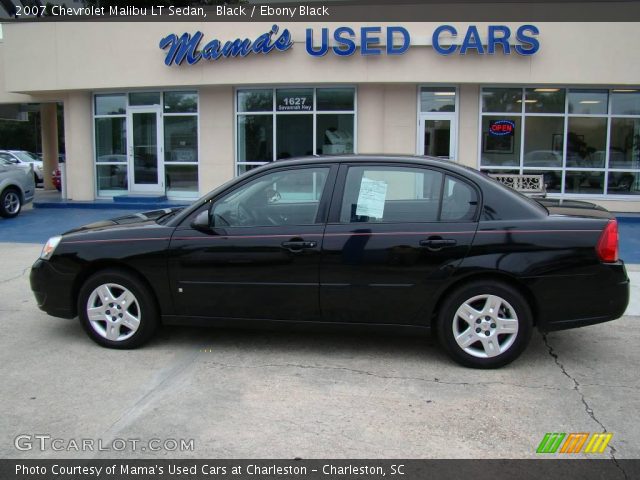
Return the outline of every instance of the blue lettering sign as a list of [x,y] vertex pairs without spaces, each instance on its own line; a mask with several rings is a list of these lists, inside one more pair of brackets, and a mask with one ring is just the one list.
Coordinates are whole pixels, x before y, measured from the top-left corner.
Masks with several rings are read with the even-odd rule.
[[321,33],[321,45],[319,49],[314,49],[313,44],[313,29],[306,29],[306,49],[308,54],[312,56],[318,57],[326,55],[328,51],[328,28],[322,28]]
[[180,65],[186,60],[189,65],[197,64],[201,59],[210,60],[216,60],[222,57],[244,57],[250,54],[267,54],[273,50],[286,51],[294,44],[288,29],[284,29],[277,38],[273,38],[279,31],[278,25],[273,25],[270,31],[261,35],[254,40],[240,38],[222,43],[216,39],[209,41],[200,51],[198,48],[204,36],[202,32],[198,31],[192,35],[184,33],[179,37],[175,34],[171,34],[160,40],[159,47],[163,50],[168,50],[164,62],[168,66],[173,64]]
[[[410,35],[408,31],[403,27],[397,26],[392,26],[387,28],[387,55],[400,55],[405,53],[408,49],[410,45]],[[398,46],[394,46],[394,35],[396,32],[402,36],[402,44]]]
[[[475,50],[477,54],[482,55],[486,54],[494,55],[499,45],[504,55],[510,55],[512,48],[520,55],[533,55],[540,49],[540,41],[536,38],[539,34],[539,29],[533,25],[522,25],[516,30],[515,40],[519,43],[512,47],[510,43],[512,32],[510,28],[504,25],[489,25],[487,31],[487,40],[485,49],[477,26],[471,25],[467,28],[461,45],[455,45],[453,41],[458,35],[456,28],[450,25],[441,25],[434,30],[432,37],[432,44],[435,51],[442,55],[449,55],[457,53],[464,56],[470,50]],[[444,38],[449,38],[451,44],[443,46],[441,42]]]
[[[334,53],[339,56],[350,56],[354,54],[356,50],[356,45],[354,40],[355,34],[354,30],[346,26],[337,28],[334,32],[334,39],[337,45],[333,47]],[[346,34],[347,36],[343,36]]]
[[453,26],[449,25],[442,25],[437,27],[433,34],[432,39],[432,44],[437,53],[444,55],[449,55],[455,52],[458,46],[452,45],[446,47],[441,46],[440,41],[441,34],[445,32],[449,34],[451,38],[455,38],[457,35],[457,30]]
[[[322,27],[319,32],[310,27],[306,29],[305,49],[307,54],[313,57],[322,57],[330,53],[339,56],[350,56],[357,52],[359,43],[361,56],[401,55],[407,52],[411,46],[411,35],[407,29],[401,26],[363,26],[357,31],[348,26],[340,26],[331,31],[330,27]],[[252,40],[248,38],[238,38],[224,42],[214,38],[202,46],[204,34],[198,31],[193,34],[184,33],[180,36],[172,33],[160,40],[159,47],[167,52],[164,61],[166,65],[181,65],[186,60],[187,64],[196,64],[201,60],[216,60],[222,57],[244,57],[251,54],[267,54],[275,50],[284,52],[294,45],[289,29],[283,29],[280,34],[278,25],[273,25],[271,30]],[[446,56],[454,54],[465,55],[472,50],[478,55],[494,55],[500,51],[504,55],[510,55],[513,50],[520,55],[533,55],[539,51],[540,43],[538,39],[539,29],[533,25],[522,25],[513,33],[510,27],[503,25],[488,25],[483,33],[476,25],[469,25],[464,32],[460,32],[453,26],[445,24],[437,27],[432,34],[432,47],[438,54]],[[382,36],[386,34],[386,46],[382,45]],[[460,33],[462,41],[456,41]]]
[[533,25],[523,25],[517,29],[516,38],[523,45],[516,45],[514,48],[517,53],[521,55],[533,55],[540,49],[540,42],[534,37],[539,35],[539,29]]

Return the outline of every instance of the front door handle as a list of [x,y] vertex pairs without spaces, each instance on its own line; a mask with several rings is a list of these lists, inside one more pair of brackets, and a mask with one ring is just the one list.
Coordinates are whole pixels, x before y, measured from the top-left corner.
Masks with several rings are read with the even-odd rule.
[[300,240],[298,241],[286,241],[281,243],[282,247],[292,252],[299,252],[305,249],[315,248],[317,245],[317,241],[306,241]]
[[420,241],[418,245],[425,247],[430,250],[435,251],[442,250],[440,249],[453,247],[457,245],[457,241],[454,239],[444,239],[440,237],[432,237]]

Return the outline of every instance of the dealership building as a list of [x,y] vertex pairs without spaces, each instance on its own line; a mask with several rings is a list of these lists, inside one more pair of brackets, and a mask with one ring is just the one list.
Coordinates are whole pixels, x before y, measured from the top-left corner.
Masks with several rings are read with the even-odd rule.
[[66,158],[66,195],[69,200],[87,201],[125,195],[165,196],[178,201],[195,198],[230,179],[264,163],[298,156],[344,154],[403,154],[439,156],[489,173],[542,174],[550,196],[592,201],[619,212],[640,212],[640,30],[637,23],[518,22],[514,23],[376,23],[124,22],[38,22],[3,24],[0,46],[0,104],[41,103],[47,167],[55,167],[56,129],[55,103],[63,103]]

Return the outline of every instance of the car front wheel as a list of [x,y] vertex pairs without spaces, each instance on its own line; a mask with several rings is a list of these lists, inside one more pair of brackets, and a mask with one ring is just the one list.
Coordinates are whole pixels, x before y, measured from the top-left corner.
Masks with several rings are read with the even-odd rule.
[[7,188],[0,195],[0,216],[7,218],[12,218],[18,215],[21,210],[22,204],[20,193],[14,188]]
[[491,280],[484,282],[474,282],[461,286],[448,296],[439,312],[436,327],[439,341],[450,356],[459,363],[465,366],[475,368],[497,368],[505,365],[516,359],[526,347],[530,339],[532,331],[532,317],[531,310],[527,302],[517,290],[501,282]]
[[144,283],[134,276],[125,271],[109,269],[99,272],[90,277],[81,288],[78,301],[78,311],[81,324],[89,336],[97,343],[106,347],[120,349],[135,348],[148,341],[155,331],[158,324],[158,310],[152,293]]

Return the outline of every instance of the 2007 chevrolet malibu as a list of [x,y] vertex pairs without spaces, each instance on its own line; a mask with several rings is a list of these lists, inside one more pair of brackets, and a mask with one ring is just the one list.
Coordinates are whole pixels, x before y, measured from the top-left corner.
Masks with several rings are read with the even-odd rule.
[[587,203],[529,199],[478,172],[447,161],[419,157],[344,156],[276,162],[254,170],[217,189],[187,208],[149,212],[91,224],[49,239],[31,271],[31,286],[40,308],[52,316],[78,318],[89,336],[101,346],[132,349],[148,340],[160,324],[256,326],[292,323],[374,326],[396,329],[434,330],[443,348],[456,361],[469,367],[492,368],[512,362],[525,348],[535,327],[546,331],[579,327],[616,319],[624,313],[629,299],[629,282],[623,262],[618,257],[617,220],[605,209]]

